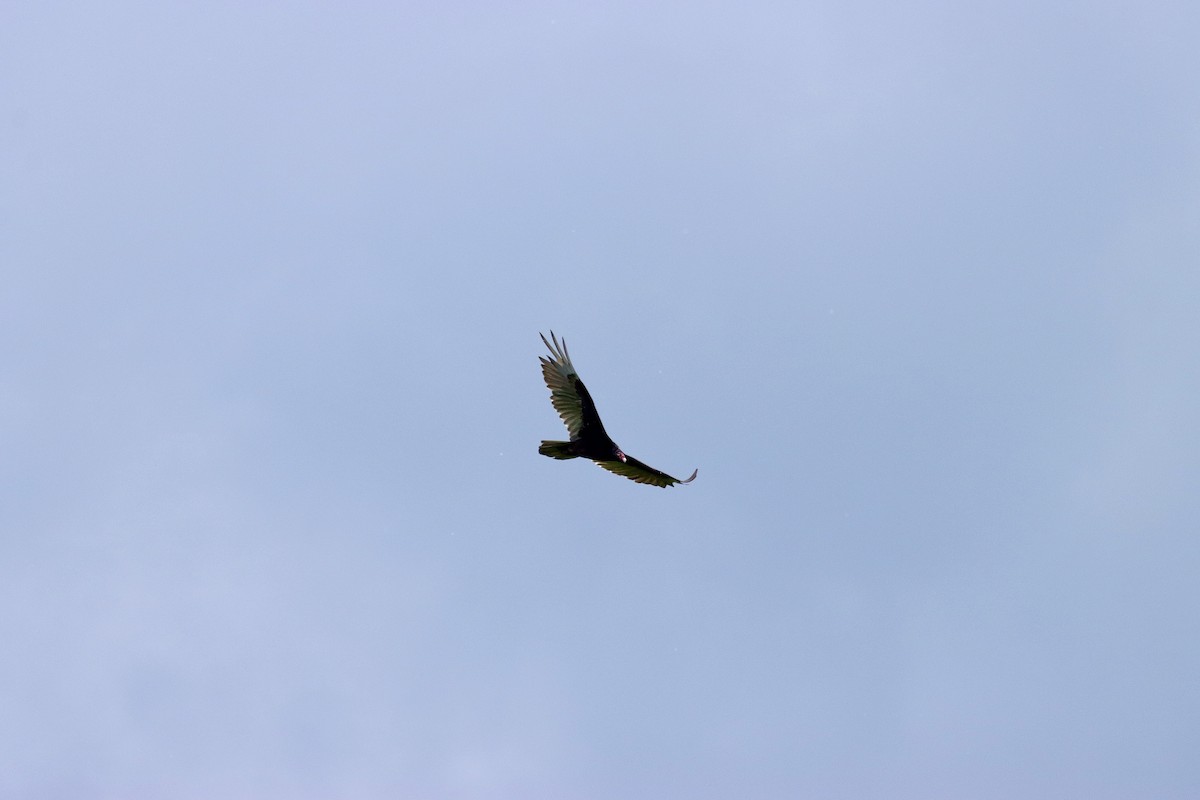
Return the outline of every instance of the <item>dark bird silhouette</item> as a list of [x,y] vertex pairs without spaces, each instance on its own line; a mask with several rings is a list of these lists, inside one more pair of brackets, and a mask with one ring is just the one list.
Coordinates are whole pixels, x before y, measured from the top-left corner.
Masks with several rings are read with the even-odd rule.
[[663,487],[689,483],[697,477],[698,469],[686,480],[678,480],[625,454],[606,433],[591,396],[573,367],[564,340],[561,345],[552,331],[553,344],[540,334],[552,357],[540,356],[544,380],[551,393],[551,403],[566,425],[571,441],[542,440],[538,453],[556,459],[588,458],[607,470],[640,483]]

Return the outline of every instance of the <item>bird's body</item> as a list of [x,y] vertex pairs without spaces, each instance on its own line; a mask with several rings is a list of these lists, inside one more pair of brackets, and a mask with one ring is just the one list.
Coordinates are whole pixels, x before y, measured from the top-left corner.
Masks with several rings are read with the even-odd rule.
[[543,440],[539,448],[540,454],[557,459],[588,458],[607,470],[641,483],[664,487],[689,483],[696,477],[698,470],[685,480],[678,480],[625,454],[606,433],[591,396],[573,367],[566,349],[565,339],[561,345],[552,331],[553,344],[542,335],[542,339],[553,357],[540,357],[544,379],[551,392],[551,402],[567,426],[570,437],[569,441]]

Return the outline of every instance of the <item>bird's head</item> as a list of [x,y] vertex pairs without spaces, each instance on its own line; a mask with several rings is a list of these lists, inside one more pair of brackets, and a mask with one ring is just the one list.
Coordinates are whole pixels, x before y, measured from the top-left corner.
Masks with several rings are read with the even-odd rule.
[[627,459],[625,454],[618,448],[614,447],[615,455],[620,461],[624,463]]

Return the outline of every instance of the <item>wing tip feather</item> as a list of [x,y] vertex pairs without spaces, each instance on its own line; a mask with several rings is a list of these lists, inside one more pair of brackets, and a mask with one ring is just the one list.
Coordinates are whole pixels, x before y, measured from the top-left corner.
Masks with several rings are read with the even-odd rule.
[[551,329],[549,341],[544,334],[539,332],[541,339],[553,357],[553,361],[569,371],[574,371],[567,348],[565,338],[560,341],[555,332]]

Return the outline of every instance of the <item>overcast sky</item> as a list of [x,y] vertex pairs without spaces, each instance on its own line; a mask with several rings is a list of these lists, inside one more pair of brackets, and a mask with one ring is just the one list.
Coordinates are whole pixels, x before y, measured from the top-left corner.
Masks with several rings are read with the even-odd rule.
[[[0,796],[18,798],[1196,798],[1200,778],[1200,10],[1186,2],[816,3],[6,3],[0,13]],[[585,462],[538,457],[538,441],[565,435],[540,377],[538,331],[563,335],[613,437],[630,455],[695,484],[665,490],[633,484]]]

